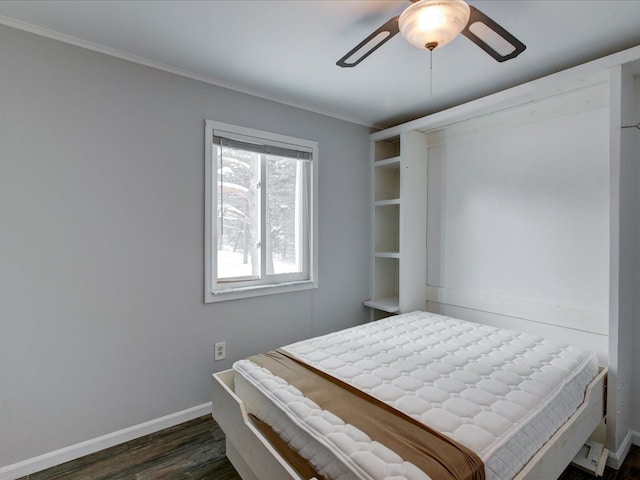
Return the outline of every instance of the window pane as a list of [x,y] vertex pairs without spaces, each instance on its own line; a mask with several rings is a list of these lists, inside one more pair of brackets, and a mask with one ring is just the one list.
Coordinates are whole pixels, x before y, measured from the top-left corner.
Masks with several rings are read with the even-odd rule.
[[265,249],[267,274],[297,273],[303,271],[302,252],[302,242],[304,225],[303,216],[305,192],[303,177],[305,162],[290,158],[268,155],[266,160],[267,176],[267,210],[266,229],[267,244]]
[[218,177],[217,202],[218,206],[217,219],[218,238],[217,253],[217,281],[243,280],[260,277],[260,251],[259,244],[260,236],[259,217],[260,213],[259,202],[260,154],[222,146],[218,148],[218,160],[217,167]]

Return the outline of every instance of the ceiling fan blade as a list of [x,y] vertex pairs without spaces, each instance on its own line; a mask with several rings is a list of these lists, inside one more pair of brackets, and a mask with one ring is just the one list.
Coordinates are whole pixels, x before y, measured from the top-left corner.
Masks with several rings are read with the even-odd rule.
[[355,67],[399,32],[398,20],[399,16],[396,16],[384,24],[367,37],[338,61],[335,63],[341,67]]
[[464,35],[499,62],[503,62],[516,57],[526,49],[525,45],[492,19],[471,5],[470,7],[471,12],[469,21],[462,33]]

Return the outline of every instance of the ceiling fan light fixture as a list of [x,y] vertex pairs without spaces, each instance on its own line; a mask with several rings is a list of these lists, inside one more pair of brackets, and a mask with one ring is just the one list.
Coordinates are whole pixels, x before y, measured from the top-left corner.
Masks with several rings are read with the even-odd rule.
[[399,29],[403,37],[412,45],[420,49],[429,50],[446,45],[456,38],[463,30],[469,21],[470,13],[470,8],[464,0],[421,0],[408,7],[399,17]]

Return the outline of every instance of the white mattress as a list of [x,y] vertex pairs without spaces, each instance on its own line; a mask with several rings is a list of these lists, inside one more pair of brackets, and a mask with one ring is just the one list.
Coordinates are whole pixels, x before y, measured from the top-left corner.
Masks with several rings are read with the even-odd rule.
[[[411,312],[290,345],[282,349],[298,358],[364,391],[452,438],[474,451],[484,462],[487,479],[511,479],[582,403],[586,386],[597,375],[598,363],[595,354],[577,347],[555,344],[540,337],[482,325],[424,312]],[[349,419],[340,419],[320,408],[287,383],[247,360],[235,363],[237,393],[249,411],[270,425],[322,474],[338,479],[354,478],[358,479],[391,478],[423,479],[430,478],[415,467],[347,423]]]

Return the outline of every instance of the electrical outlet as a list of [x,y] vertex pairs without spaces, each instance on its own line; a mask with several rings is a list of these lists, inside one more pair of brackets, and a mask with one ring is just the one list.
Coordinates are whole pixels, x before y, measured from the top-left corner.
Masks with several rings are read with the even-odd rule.
[[219,342],[214,345],[214,360],[222,360],[226,358],[226,342]]

